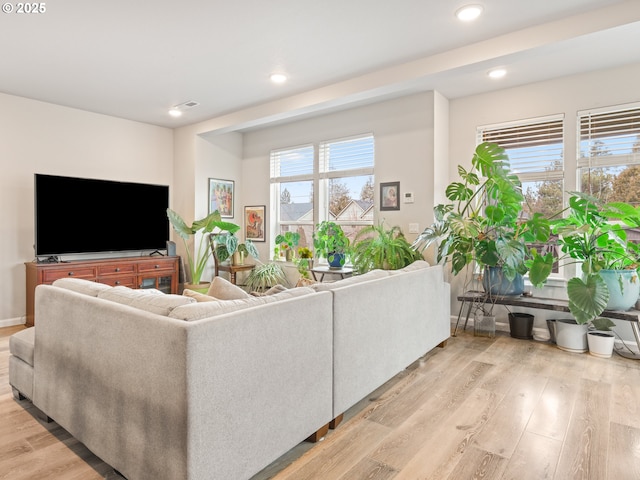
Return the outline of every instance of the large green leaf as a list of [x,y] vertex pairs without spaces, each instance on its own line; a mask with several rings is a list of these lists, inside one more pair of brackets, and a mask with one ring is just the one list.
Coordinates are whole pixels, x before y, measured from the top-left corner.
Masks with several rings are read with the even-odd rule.
[[535,249],[532,249],[533,259],[528,263],[529,269],[529,279],[532,284],[538,288],[542,287],[544,283],[552,272],[554,261],[553,253],[549,252],[544,256],[538,255]]
[[473,191],[465,185],[459,182],[454,182],[446,188],[445,194],[448,199],[452,201],[465,201],[471,198],[473,194]]
[[569,308],[578,323],[582,324],[587,323],[592,321],[602,313],[606,307],[609,299],[609,292],[606,284],[600,275],[588,275],[585,281],[577,277],[570,279],[567,284],[567,294],[569,298]]

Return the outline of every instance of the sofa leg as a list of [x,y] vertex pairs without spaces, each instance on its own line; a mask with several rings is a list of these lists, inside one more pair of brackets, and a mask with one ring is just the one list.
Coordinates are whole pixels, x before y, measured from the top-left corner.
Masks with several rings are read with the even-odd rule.
[[37,418],[42,421],[46,423],[52,423],[53,421],[53,419],[48,416],[38,408],[34,408]]
[[304,441],[315,443],[323,439],[323,438],[328,432],[329,428],[329,424],[326,424],[311,435]]
[[12,385],[12,390],[13,396],[15,399],[19,401],[27,400],[29,399],[25,396],[18,390],[14,387]]
[[447,341],[449,340],[444,340],[444,341],[437,345],[437,347],[441,348],[445,348],[447,344]]
[[344,415],[345,414],[340,414],[329,423],[329,427],[330,429],[334,429],[342,422]]

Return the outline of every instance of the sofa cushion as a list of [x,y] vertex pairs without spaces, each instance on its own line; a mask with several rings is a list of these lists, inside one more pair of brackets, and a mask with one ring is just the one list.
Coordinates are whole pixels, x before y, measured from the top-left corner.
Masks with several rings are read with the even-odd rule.
[[271,303],[314,293],[311,288],[295,288],[286,290],[277,294],[261,296],[249,296],[248,298],[227,300],[221,300],[217,302],[203,302],[190,305],[181,306],[174,309],[168,316],[172,318],[188,321],[198,320],[236,311],[255,306]]
[[111,286],[104,284],[84,279],[76,278],[62,278],[54,281],[52,285],[61,288],[70,290],[90,296],[97,297],[99,293],[103,292],[112,288]]
[[389,271],[385,270],[375,269],[363,274],[350,277],[333,282],[323,283],[316,283],[309,287],[317,291],[328,291],[350,285],[374,279],[386,277],[390,275]]
[[214,297],[221,300],[228,300],[248,298],[252,296],[246,292],[241,288],[218,276],[215,276],[206,295]]
[[23,361],[29,365],[33,366],[35,329],[34,327],[30,327],[15,333],[9,338],[9,345],[10,353]]
[[198,302],[203,302],[218,301],[221,300],[212,296],[208,295],[192,290],[188,289],[184,289],[183,294],[183,295],[188,297],[193,298]]
[[199,302],[194,304],[181,306],[174,309],[169,315],[171,318],[188,321],[198,320],[224,314],[258,305],[275,302],[274,296],[262,296],[258,297],[250,296],[249,298],[225,300],[206,302]]
[[176,307],[192,303],[196,303],[196,299],[180,295],[166,294],[149,291],[146,289],[133,289],[123,286],[116,286],[99,294],[98,298],[130,306],[153,313],[166,316]]

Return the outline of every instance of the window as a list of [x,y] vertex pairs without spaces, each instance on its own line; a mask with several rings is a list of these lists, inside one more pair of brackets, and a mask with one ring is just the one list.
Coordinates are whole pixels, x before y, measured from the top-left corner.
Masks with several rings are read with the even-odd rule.
[[525,202],[523,209],[525,215],[532,215],[535,211],[549,216],[562,210],[564,185],[563,178],[564,171],[563,158],[563,116],[555,116],[504,125],[480,128],[479,137],[480,142],[486,141],[496,143],[504,148],[509,157],[512,169],[521,180]]
[[[547,117],[478,128],[478,143],[486,141],[496,143],[503,147],[509,157],[512,171],[517,174],[522,184],[522,190],[525,200],[523,207],[523,214],[528,217],[537,212],[549,217],[561,211],[563,206],[564,176],[563,150],[564,144],[563,115],[556,115]],[[542,253],[556,247],[553,237],[546,245],[533,245]],[[553,273],[560,273],[556,264],[553,269]]]
[[621,107],[578,112],[579,143],[578,150],[578,184],[581,191],[592,195],[606,202],[620,201],[640,206],[640,104]]
[[349,238],[353,240],[358,231],[364,226],[373,224],[374,190],[374,143],[372,135],[368,135],[273,151],[271,153],[271,182],[272,200],[275,207],[275,227],[273,231],[273,239],[279,233],[294,231],[300,233],[299,247],[305,246],[312,249],[313,243],[312,237],[314,226],[322,220],[331,220],[340,224]]

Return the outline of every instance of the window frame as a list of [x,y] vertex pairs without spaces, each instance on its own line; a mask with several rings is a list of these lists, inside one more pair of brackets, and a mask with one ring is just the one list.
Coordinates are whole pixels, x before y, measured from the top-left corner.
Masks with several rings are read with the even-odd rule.
[[[366,133],[290,147],[275,149],[270,152],[270,183],[271,201],[270,246],[271,252],[276,247],[275,238],[283,226],[296,227],[305,227],[311,226],[311,231],[315,231],[315,225],[325,220],[334,220],[329,210],[330,180],[359,176],[370,176],[375,183],[375,137],[372,132]],[[312,221],[281,221],[280,194],[281,184],[295,181],[311,181],[313,194],[312,209]],[[330,170],[327,152],[331,145],[360,139],[370,139],[372,144],[371,161],[372,165],[368,167],[360,167],[334,170]],[[309,147],[313,149],[313,172],[287,176],[279,175],[274,177],[274,155]],[[348,225],[362,226],[373,225],[373,217],[371,221],[364,220],[349,222]]]

